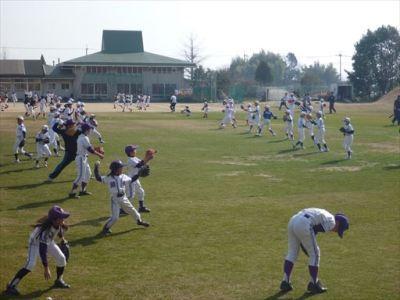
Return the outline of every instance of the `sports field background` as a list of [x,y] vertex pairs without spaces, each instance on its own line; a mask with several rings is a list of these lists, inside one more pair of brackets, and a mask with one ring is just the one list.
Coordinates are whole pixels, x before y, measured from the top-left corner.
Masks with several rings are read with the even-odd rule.
[[[372,104],[337,105],[338,114],[326,117],[328,153],[319,153],[307,138],[304,150],[293,151],[289,142],[284,140],[282,119],[275,120],[272,127],[279,133],[273,138],[267,133],[260,139],[248,134],[244,125],[245,113],[238,113],[239,128],[218,130],[218,121],[223,117],[219,106],[211,106],[210,119],[201,119],[200,105],[189,105],[195,113],[189,119],[180,113],[168,113],[168,104],[152,104],[152,111],[128,113],[112,112],[112,104],[87,104],[87,111],[96,112],[100,130],[104,136],[106,156],[101,165],[101,172],[106,174],[110,161],[119,158],[125,161],[124,146],[131,143],[140,144],[139,157],[149,146],[158,149],[159,153],[151,164],[151,176],[140,180],[146,192],[146,202],[152,213],[142,215],[151,224],[151,228],[140,228],[128,217],[122,217],[115,225],[111,236],[103,238],[98,235],[110,212],[110,201],[106,187],[92,180],[87,188],[94,194],[77,200],[66,198],[75,174],[75,167],[72,163],[53,184],[42,184],[49,172],[61,158],[51,158],[48,169],[34,169],[34,162],[24,159],[20,165],[13,162],[12,147],[15,137],[16,115],[21,106],[1,114],[0,141],[0,253],[0,286],[2,290],[25,261],[30,226],[53,205],[58,204],[71,212],[70,229],[66,236],[72,247],[71,259],[66,269],[64,279],[73,287],[69,290],[48,290],[51,283],[43,280],[43,269],[39,259],[35,270],[20,283],[19,289],[25,298],[82,299],[276,299],[282,277],[282,265],[287,246],[286,226],[290,217],[304,207],[322,207],[333,213],[341,211],[350,217],[350,229],[342,240],[333,233],[318,234],[321,257],[320,278],[329,289],[327,294],[314,296],[323,299],[397,299],[400,292],[399,186],[400,170],[399,127],[390,125],[388,116],[391,112],[394,98]],[[309,296],[304,294],[308,280],[307,259],[301,254],[292,276],[295,290],[278,299],[305,299]],[[354,156],[353,160],[344,160],[343,138],[338,129],[344,116],[350,116],[355,129]],[[27,119],[28,150],[34,151],[34,136],[44,122]],[[54,262],[50,260],[54,280],[55,274]],[[96,160],[91,156],[91,167]],[[280,117],[282,113],[273,107]],[[177,111],[184,107],[178,104]]]

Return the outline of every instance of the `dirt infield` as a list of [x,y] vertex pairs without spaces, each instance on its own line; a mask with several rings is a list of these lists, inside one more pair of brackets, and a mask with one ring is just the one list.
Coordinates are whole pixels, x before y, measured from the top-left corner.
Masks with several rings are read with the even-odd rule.
[[[351,109],[359,110],[363,107],[368,108],[374,107],[380,111],[390,111],[392,109],[394,101],[400,93],[400,87],[397,87],[379,99],[379,100],[372,103],[351,103],[347,104],[341,103],[337,103],[336,106],[338,110],[353,110]],[[86,111],[91,113],[118,112],[122,111],[121,107],[113,108],[113,103],[86,103],[85,105]],[[150,107],[147,110],[147,112],[170,112],[169,103],[151,103]],[[180,112],[187,104],[193,112],[200,112],[203,105],[203,103],[178,103],[176,107],[176,112]],[[24,109],[22,102],[18,102],[14,108],[13,103],[9,103],[10,107],[5,111],[9,113],[23,113]],[[209,112],[220,112],[222,109],[222,103],[209,103]],[[268,104],[276,111],[280,101],[269,101]],[[239,106],[237,104],[237,110],[240,110]],[[260,104],[264,107],[264,102]],[[138,112],[136,108],[133,111]]]

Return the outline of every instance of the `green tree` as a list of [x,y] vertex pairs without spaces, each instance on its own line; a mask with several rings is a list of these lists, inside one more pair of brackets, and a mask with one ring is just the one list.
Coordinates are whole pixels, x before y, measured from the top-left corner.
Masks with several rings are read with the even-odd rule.
[[323,85],[328,88],[330,84],[339,82],[339,77],[337,72],[335,68],[334,68],[332,64],[325,65],[315,61],[313,65],[306,66],[302,68],[301,73],[301,77],[300,82],[302,86],[307,88],[311,88],[314,86]]
[[350,80],[353,85],[356,95],[363,97],[370,97],[374,94],[380,95],[386,93],[396,85],[400,83],[400,37],[399,32],[395,27],[389,26],[382,26],[374,31],[368,30],[366,34],[356,43],[355,48],[356,52],[353,56],[353,72],[347,72]]
[[267,62],[263,61],[260,61],[255,71],[255,80],[260,84],[264,86],[273,81],[273,76],[270,68]]

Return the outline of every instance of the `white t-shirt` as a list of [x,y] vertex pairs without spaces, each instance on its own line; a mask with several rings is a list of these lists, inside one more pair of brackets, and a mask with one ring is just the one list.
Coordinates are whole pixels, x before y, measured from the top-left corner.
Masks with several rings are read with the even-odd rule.
[[126,197],[125,194],[126,187],[131,183],[131,178],[124,174],[120,174],[122,175],[113,175],[101,176],[102,183],[107,184],[111,196],[120,198],[122,197]]
[[87,136],[82,133],[83,134],[80,134],[77,140],[77,156],[79,155],[83,156],[87,156],[89,152],[87,149],[92,147],[88,136]]
[[175,95],[172,95],[170,99],[171,101],[171,103],[177,103],[177,99]]
[[142,160],[137,157],[129,157],[127,162],[128,174],[131,178],[132,177],[138,174],[139,170],[140,169],[136,167],[137,164],[141,162],[141,161]]
[[325,232],[331,231],[335,226],[336,222],[335,223],[335,218],[332,214],[327,211],[323,209],[315,208],[308,208],[303,210],[299,212],[310,217],[309,218],[312,226],[321,225],[323,228]]
[[23,133],[27,134],[26,133],[26,128],[24,124],[19,124],[21,125],[17,125],[16,134],[17,139],[22,139],[24,138],[24,134]]

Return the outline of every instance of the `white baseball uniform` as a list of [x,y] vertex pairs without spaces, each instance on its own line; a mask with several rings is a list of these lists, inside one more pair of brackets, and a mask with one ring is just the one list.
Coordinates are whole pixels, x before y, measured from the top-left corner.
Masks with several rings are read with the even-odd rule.
[[14,153],[17,154],[20,152],[25,155],[25,151],[23,146],[21,147],[19,146],[24,139],[25,139],[27,131],[25,126],[22,122],[22,124],[17,125],[16,132],[16,139],[13,150],[14,150]]
[[81,184],[82,182],[87,183],[89,182],[92,173],[88,162],[88,155],[89,151],[88,150],[89,148],[93,148],[90,142],[89,137],[82,133],[83,134],[80,134],[77,140],[77,152],[75,160],[76,164],[77,172],[77,177],[74,181],[74,184],[77,185]]
[[319,266],[320,258],[320,251],[316,239],[316,232],[327,232],[332,230],[335,226],[335,217],[326,210],[317,208],[307,208],[299,212],[290,219],[288,226],[288,252],[286,258],[286,260],[294,263],[297,259],[301,245],[303,245],[309,256],[309,266]]
[[304,117],[299,117],[297,124],[298,128],[298,141],[300,142],[304,142],[305,137],[305,133],[306,121]]
[[293,118],[291,114],[286,114],[285,129],[285,133],[292,141],[293,139]]
[[49,143],[45,143],[44,140],[46,140],[50,141],[50,137],[49,132],[44,133],[41,131],[37,133],[36,138],[36,145],[37,157],[36,159],[38,160],[43,157],[46,158],[50,157],[51,156],[51,152],[49,148]]
[[101,182],[107,185],[111,196],[111,217],[107,221],[105,227],[109,229],[116,223],[119,217],[121,207],[125,212],[134,217],[136,221],[141,221],[141,217],[137,210],[133,206],[126,196],[126,192],[127,186],[131,184],[132,178],[124,174],[119,175],[113,175],[101,176]]
[[323,143],[321,144],[326,144],[324,137],[325,133],[325,126],[324,121],[322,117],[320,117],[315,121],[316,123],[317,131],[318,129],[316,136],[315,135],[316,143],[318,144]]
[[[145,191],[142,187],[139,178],[135,181],[130,183],[128,189],[128,198],[132,200],[132,202],[136,193],[138,194],[138,199],[140,202],[144,202]],[[132,177],[138,174],[139,170],[137,166],[138,164],[142,162],[142,160],[136,157],[128,157],[127,165],[126,165],[128,169],[128,177]]]
[[65,256],[53,239],[59,234],[60,230],[51,226],[50,228],[42,232],[40,227],[35,228],[30,235],[29,240],[28,256],[24,268],[32,272],[36,264],[37,258],[40,254],[40,245],[41,243],[46,245],[46,249],[49,254],[54,257],[57,267],[66,267],[66,260]]
[[354,130],[353,126],[349,123],[344,126],[345,131],[344,136],[343,146],[346,152],[350,152],[351,154],[352,150],[351,148],[353,141],[354,137],[354,133],[350,133],[353,132],[354,132]]

